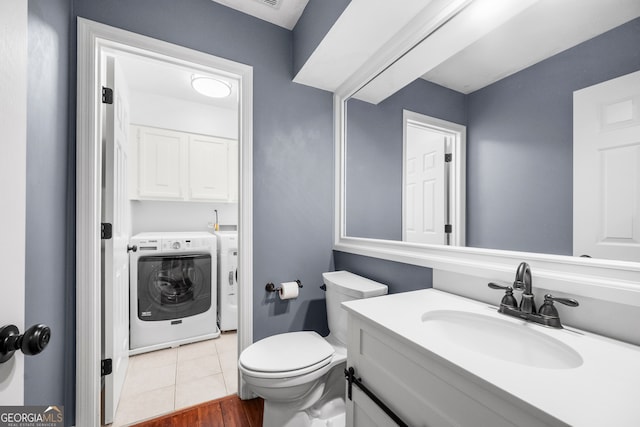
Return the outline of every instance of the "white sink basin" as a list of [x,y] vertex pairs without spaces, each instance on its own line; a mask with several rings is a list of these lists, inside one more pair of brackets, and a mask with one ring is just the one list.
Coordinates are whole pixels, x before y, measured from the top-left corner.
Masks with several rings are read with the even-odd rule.
[[446,340],[462,348],[494,358],[531,367],[551,369],[572,369],[583,365],[583,359],[574,349],[554,338],[535,330],[539,326],[535,326],[521,322],[514,322],[507,318],[503,319],[477,313],[453,310],[436,310],[427,312],[422,315],[423,331],[428,334],[429,338]]

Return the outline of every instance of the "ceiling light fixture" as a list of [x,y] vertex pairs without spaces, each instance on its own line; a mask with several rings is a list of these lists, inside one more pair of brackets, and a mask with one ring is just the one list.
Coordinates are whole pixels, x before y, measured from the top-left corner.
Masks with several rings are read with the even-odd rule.
[[231,85],[224,81],[210,77],[198,76],[193,75],[191,80],[191,84],[194,90],[203,95],[208,97],[219,98],[228,97],[231,93]]

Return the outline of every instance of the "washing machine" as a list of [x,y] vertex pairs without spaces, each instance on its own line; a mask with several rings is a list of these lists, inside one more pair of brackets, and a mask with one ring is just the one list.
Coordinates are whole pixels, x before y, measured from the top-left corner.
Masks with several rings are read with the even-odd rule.
[[130,244],[137,247],[136,252],[130,252],[130,351],[131,355],[218,337],[220,332],[216,325],[217,309],[217,237],[207,232],[174,233],[141,233],[131,238]]
[[217,231],[213,233],[217,236],[218,254],[218,324],[221,331],[237,330],[238,306],[238,282],[237,278],[238,238],[236,231]]

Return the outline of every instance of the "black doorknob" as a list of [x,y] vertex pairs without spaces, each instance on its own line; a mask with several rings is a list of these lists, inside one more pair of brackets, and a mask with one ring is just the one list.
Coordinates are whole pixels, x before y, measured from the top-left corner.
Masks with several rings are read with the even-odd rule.
[[26,355],[36,355],[43,351],[49,343],[51,335],[51,331],[48,326],[41,324],[36,324],[27,329],[24,334],[20,335],[18,328],[14,325],[6,325],[0,328],[0,364],[10,360],[16,350],[20,350]]
[[34,355],[38,354],[44,350],[48,344],[51,336],[51,329],[47,326],[42,324],[32,325],[23,335],[20,349],[26,355]]
[[127,252],[136,252],[137,250],[137,246],[135,245],[127,245]]

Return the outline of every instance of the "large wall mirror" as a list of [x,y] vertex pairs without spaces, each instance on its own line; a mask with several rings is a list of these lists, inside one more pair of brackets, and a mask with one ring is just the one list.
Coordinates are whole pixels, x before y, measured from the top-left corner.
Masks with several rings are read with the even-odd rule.
[[[477,0],[467,4],[418,44],[398,55],[396,60],[336,105],[341,109],[339,207],[339,237],[354,242],[386,242],[397,251],[417,251],[423,245],[431,250],[441,245],[575,257],[640,262],[640,7],[638,0],[588,1],[554,0],[503,2]],[[414,237],[416,227],[420,235],[434,234],[435,241]],[[411,177],[417,168],[420,178]]]

